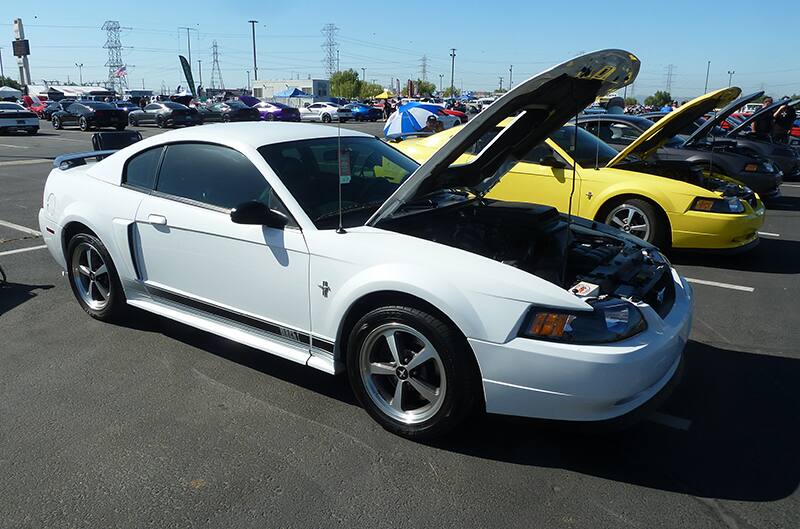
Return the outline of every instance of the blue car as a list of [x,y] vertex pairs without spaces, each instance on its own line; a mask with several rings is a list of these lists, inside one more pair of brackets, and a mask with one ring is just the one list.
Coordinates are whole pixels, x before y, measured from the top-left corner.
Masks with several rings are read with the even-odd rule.
[[360,103],[351,103],[344,106],[344,108],[350,109],[353,117],[357,121],[370,121],[374,122],[383,118],[383,112],[381,109]]

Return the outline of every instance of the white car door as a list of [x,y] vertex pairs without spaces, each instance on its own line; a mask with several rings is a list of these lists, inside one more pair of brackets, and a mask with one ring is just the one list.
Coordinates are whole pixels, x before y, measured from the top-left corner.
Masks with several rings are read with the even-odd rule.
[[150,295],[247,326],[293,343],[297,346],[308,348],[310,326],[308,281],[309,257],[302,231],[293,227],[293,221],[284,229],[234,223],[230,217],[230,209],[246,201],[258,200],[288,215],[280,202],[273,194],[263,174],[241,153],[227,147],[205,143],[182,143],[168,146],[163,156],[154,192],[144,198],[136,214],[136,256],[139,273]]
[[319,117],[320,111],[323,105],[318,103],[315,103],[301,109],[301,119],[304,121],[318,121]]

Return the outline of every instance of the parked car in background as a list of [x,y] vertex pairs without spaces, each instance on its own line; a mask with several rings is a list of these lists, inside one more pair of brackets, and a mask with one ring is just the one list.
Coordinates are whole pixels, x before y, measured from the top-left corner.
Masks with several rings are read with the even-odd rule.
[[259,102],[252,107],[259,111],[261,121],[262,120],[269,121],[280,121],[297,122],[301,121],[299,109],[282,103],[274,102]]
[[62,110],[66,110],[76,100],[72,99],[63,99],[58,101],[48,101],[46,106],[42,111],[41,118],[47,121],[51,121],[53,113]]
[[382,109],[361,103],[351,103],[342,107],[350,110],[355,121],[369,121],[374,122],[383,118],[383,113]]
[[95,128],[113,127],[120,131],[126,128],[128,121],[127,113],[123,110],[118,109],[110,103],[91,101],[78,101],[69,105],[66,110],[60,110],[52,114],[51,122],[54,128],[61,129],[65,126],[78,126],[82,132]]
[[210,105],[197,107],[199,113],[203,122],[228,122],[251,121],[259,121],[261,117],[258,109],[250,107],[241,101],[237,100],[231,100],[223,102],[215,103]]
[[444,108],[443,111],[446,114],[458,118],[460,124],[464,124],[468,121],[468,117],[466,113],[458,110],[452,109],[448,109]]
[[156,125],[160,128],[180,126],[190,126],[202,124],[202,118],[197,110],[175,102],[169,101],[164,102],[150,103],[143,109],[131,111],[128,115],[128,121],[131,126],[136,126],[143,124],[151,123]]
[[35,113],[40,119],[43,117],[45,108],[48,106],[49,101],[45,100],[39,100],[38,98],[31,101],[31,104],[26,107],[30,111]]
[[9,132],[24,131],[31,135],[37,134],[39,128],[39,119],[35,112],[27,109],[20,104],[8,102],[0,102],[0,134]]
[[[735,87],[717,90],[693,99],[655,122],[637,115],[614,114],[582,115],[578,117],[578,124],[620,152],[620,159],[633,156],[657,166],[671,163],[688,162],[702,166],[709,172],[730,177],[744,184],[764,198],[773,198],[779,196],[783,175],[779,168],[770,160],[739,150],[734,141],[709,138],[710,128],[695,136],[698,129],[696,121],[712,109],[726,106],[739,96],[741,89]],[[647,172],[647,162],[643,167],[643,172]]]
[[136,110],[140,108],[138,105],[131,101],[125,101],[119,100],[117,101],[113,101],[110,103],[117,108],[123,110],[127,113],[129,113],[134,110]]
[[319,122],[328,123],[332,121],[339,121],[343,123],[353,118],[352,112],[348,109],[334,103],[326,102],[316,102],[300,108],[301,121]]

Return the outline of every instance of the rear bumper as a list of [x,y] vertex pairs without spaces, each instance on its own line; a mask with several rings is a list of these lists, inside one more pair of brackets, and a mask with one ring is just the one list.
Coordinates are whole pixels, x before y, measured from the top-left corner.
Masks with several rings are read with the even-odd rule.
[[641,407],[665,388],[677,373],[681,364],[682,354],[690,333],[693,300],[690,286],[673,271],[676,293],[675,302],[671,311],[663,321],[648,305],[640,306],[649,328],[636,337],[613,344],[581,346],[516,338],[502,345],[473,339],[469,339],[481,371],[487,413],[572,421],[604,421],[626,415]]
[[43,239],[51,255],[63,270],[66,270],[66,263],[64,254],[61,245],[61,237],[62,227],[55,222],[47,218],[46,212],[43,208],[39,210],[38,221],[39,219],[39,228]]
[[30,118],[0,118],[0,129],[11,130],[27,130],[35,128],[39,128],[39,119],[35,117]]

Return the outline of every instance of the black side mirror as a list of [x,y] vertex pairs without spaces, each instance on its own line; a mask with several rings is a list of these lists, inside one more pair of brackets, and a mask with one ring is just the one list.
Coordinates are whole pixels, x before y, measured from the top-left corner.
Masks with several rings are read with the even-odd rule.
[[249,201],[238,205],[230,211],[230,215],[232,222],[239,224],[262,225],[278,229],[282,229],[288,224],[288,218],[280,212],[271,209],[263,203],[256,201]]
[[552,167],[554,168],[563,169],[567,167],[566,163],[552,155],[546,155],[539,160],[539,165]]

